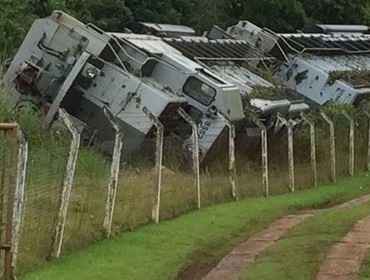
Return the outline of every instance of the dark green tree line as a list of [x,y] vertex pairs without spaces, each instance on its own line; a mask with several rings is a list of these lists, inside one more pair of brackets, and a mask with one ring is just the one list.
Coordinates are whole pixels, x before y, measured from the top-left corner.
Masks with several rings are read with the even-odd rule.
[[91,22],[108,31],[116,31],[126,22],[133,20],[190,25],[200,33],[208,29],[215,24],[225,28],[244,18],[260,26],[266,27],[279,32],[292,32],[309,24],[322,22],[326,23],[349,24],[365,24],[370,25],[370,0],[2,0],[0,7],[0,53],[13,53],[21,42],[34,19],[47,16],[55,9],[62,10],[74,16],[83,22]]

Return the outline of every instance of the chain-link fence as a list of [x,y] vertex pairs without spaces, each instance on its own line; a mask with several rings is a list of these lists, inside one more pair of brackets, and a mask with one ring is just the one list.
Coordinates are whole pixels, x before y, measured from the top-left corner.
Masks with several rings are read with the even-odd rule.
[[26,177],[26,183],[24,213],[22,228],[22,235],[20,241],[18,263],[18,272],[28,271],[37,266],[47,261],[50,257],[55,224],[59,206],[60,196],[69,150],[70,136],[62,124],[58,124],[58,128],[53,129],[51,132],[43,134],[38,127],[26,127],[25,132],[29,145],[29,158],[28,169]]
[[[0,197],[0,239],[0,244],[7,244],[9,241],[9,237],[8,230],[10,225],[9,222],[9,216],[11,213],[12,188],[15,184],[16,178],[16,173],[17,157],[16,159],[17,147],[16,139],[13,133],[9,133],[9,131],[3,130],[0,129]],[[3,277],[6,269],[4,263],[5,265],[5,257],[6,251],[1,251],[0,260],[0,272],[1,278]]]
[[[199,173],[194,166],[199,161],[194,148],[184,153],[183,140],[169,127],[154,127],[147,137],[140,138],[130,133],[117,134],[116,145],[112,142],[105,156],[90,145],[74,146],[75,138],[60,119],[51,130],[46,131],[40,128],[40,122],[29,111],[22,111],[18,117],[29,143],[29,158],[27,168],[25,196],[20,241],[18,249],[17,270],[19,274],[29,271],[53,257],[87,246],[113,233],[128,231],[152,221],[157,222],[213,204],[226,202],[245,197],[271,195],[303,189],[351,175],[352,140],[354,144],[354,170],[359,173],[368,167],[369,133],[369,118],[363,113],[352,112],[338,116],[317,112],[304,117],[298,123],[282,119],[276,127],[268,130],[265,138],[263,125],[254,129],[239,128],[234,136],[233,129],[226,126],[210,153],[200,166]],[[5,195],[7,188],[13,185],[14,171],[11,167],[12,142],[2,133],[0,151],[3,160],[0,165],[2,236],[4,232],[7,199]],[[351,119],[354,119],[354,137],[351,138]],[[130,143],[139,142],[138,149],[131,149]],[[191,126],[182,128],[191,136]],[[117,154],[121,150],[117,168]],[[73,159],[77,159],[74,170]],[[123,149],[119,144],[123,139]]]
[[368,135],[370,135],[369,128],[369,120],[367,116],[367,115],[362,112],[360,112],[354,117],[355,121],[355,132],[354,136],[355,140],[355,171],[356,173],[361,172],[367,168],[368,160],[368,153],[366,152],[368,148],[369,143],[368,145],[369,138],[368,140]]
[[25,177],[28,155],[28,145],[21,130],[16,123],[0,123],[0,154],[1,158],[0,171],[0,206],[1,216],[0,241],[1,245],[0,266],[0,278],[6,280],[14,279],[15,266],[17,259],[17,254],[19,246],[19,240],[22,217],[22,212],[24,201],[24,195]]

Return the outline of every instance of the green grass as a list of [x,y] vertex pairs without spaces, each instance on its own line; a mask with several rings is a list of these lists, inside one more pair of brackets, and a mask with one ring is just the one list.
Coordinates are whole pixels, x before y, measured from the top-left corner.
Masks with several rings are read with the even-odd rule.
[[360,272],[359,279],[367,280],[370,279],[370,251],[369,251],[367,256],[363,262]]
[[276,280],[297,279],[313,279],[331,246],[349,232],[356,222],[370,214],[370,203],[364,203],[354,207],[335,209],[318,213],[304,221],[289,232],[280,240],[267,250],[258,258],[256,263],[247,269],[243,274],[242,279],[271,279]]
[[214,264],[218,260],[237,243],[252,235],[277,218],[286,214],[309,208],[327,207],[370,192],[370,185],[369,174],[363,174],[351,179],[343,180],[332,186],[323,186],[291,194],[286,194],[268,198],[252,198],[226,204],[214,206],[184,215],[176,219],[155,225],[147,225],[128,233],[118,235],[108,240],[102,241],[82,251],[72,253],[50,263],[39,270],[18,278],[23,280],[44,279],[100,279],[174,279],[183,267],[194,267],[196,271],[201,264],[208,265]]

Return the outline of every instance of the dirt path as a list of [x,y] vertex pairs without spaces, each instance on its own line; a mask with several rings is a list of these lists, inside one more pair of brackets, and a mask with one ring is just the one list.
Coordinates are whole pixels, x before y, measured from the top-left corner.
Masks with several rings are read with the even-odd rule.
[[370,247],[370,216],[369,216],[357,222],[354,229],[345,236],[330,249],[326,258],[316,276],[316,280],[350,280],[358,278],[358,273],[361,267],[362,262],[366,255],[366,254]]
[[293,227],[312,215],[313,214],[303,214],[301,215],[289,215],[277,220],[271,224],[264,230],[263,230],[251,238],[235,247],[234,250],[227,254],[207,276],[202,279],[206,280],[231,280],[238,279],[244,270],[255,261],[256,257],[269,247],[272,245]]
[[[251,238],[237,246],[220,261],[217,266],[210,271],[202,280],[237,280],[245,269],[255,262],[256,258],[264,251],[271,246],[292,228],[307,218],[318,212],[328,210],[330,209],[320,210],[309,211],[305,214],[291,215],[286,216],[277,220]],[[349,243],[348,247],[344,247],[355,256],[364,250],[363,255],[360,261],[360,265],[370,242],[370,217],[363,223],[360,222],[359,229],[363,230],[367,227],[363,224],[368,222],[368,227],[369,231],[365,235],[361,231],[355,234],[353,242],[357,239],[362,241],[362,243]],[[336,208],[351,207],[366,202],[370,201],[370,195],[365,195],[361,197],[336,206],[331,209]],[[320,280],[330,279],[353,279],[351,278],[337,278],[338,274],[333,278],[326,278],[333,270],[325,267],[325,269],[317,275],[320,277],[321,273],[323,278],[316,278]],[[348,265],[353,264],[353,260],[347,261]],[[353,250],[352,244],[358,246]],[[339,252],[346,254],[347,251],[338,251]],[[338,250],[345,250],[341,246]],[[333,263],[331,260],[329,266]],[[360,247],[364,244],[364,248]],[[354,250],[358,250],[358,251],[351,252]]]
[[347,202],[340,204],[330,209],[337,208],[342,208],[355,206],[363,203],[368,202],[370,201],[370,194],[368,194],[363,196],[362,196],[356,199],[351,200]]

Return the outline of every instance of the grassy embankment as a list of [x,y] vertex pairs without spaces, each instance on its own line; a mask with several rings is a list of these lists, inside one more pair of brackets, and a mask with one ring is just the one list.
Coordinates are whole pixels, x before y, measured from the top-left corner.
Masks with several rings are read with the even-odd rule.
[[[108,240],[102,241],[82,251],[71,253],[58,260],[53,261],[38,271],[25,275],[19,279],[26,280],[43,279],[173,279],[185,267],[192,264],[190,271],[197,271],[214,264],[229,250],[237,243],[258,231],[278,217],[305,209],[312,208],[327,207],[361,195],[370,192],[370,185],[369,174],[363,174],[351,179],[347,179],[330,186],[323,186],[291,194],[285,194],[265,199],[261,198],[252,198],[226,204],[209,207],[160,224],[144,226],[132,232],[120,234]],[[355,218],[362,216],[356,213],[348,217]],[[365,209],[358,212],[364,213]]]
[[365,259],[362,265],[360,272],[359,279],[363,280],[367,280],[370,279],[370,250],[369,250],[368,254]]

